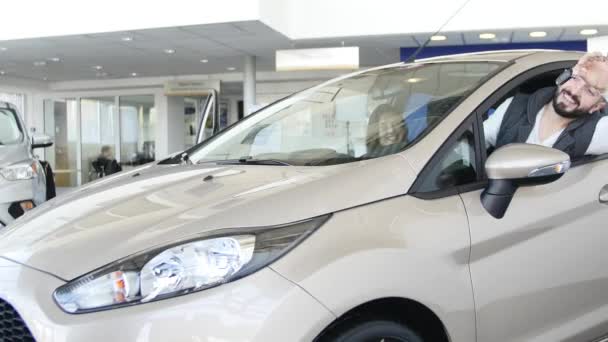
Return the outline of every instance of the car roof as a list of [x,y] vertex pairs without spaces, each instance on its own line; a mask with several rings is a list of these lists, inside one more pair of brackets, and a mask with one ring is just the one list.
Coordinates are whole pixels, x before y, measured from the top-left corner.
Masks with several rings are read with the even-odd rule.
[[530,56],[546,58],[551,60],[560,58],[567,59],[577,58],[585,52],[579,52],[560,50],[549,50],[527,49],[525,50],[506,50],[486,51],[470,53],[448,55],[415,60],[417,63],[432,62],[444,62],[467,61],[496,61],[509,62]]

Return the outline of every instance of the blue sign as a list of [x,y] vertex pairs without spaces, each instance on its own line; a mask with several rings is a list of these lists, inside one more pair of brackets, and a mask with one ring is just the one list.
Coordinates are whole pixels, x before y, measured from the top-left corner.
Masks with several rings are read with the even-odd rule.
[[[587,51],[587,40],[580,40],[578,41],[561,41],[539,42],[513,43],[487,44],[465,45],[437,46],[428,46],[423,49],[415,59],[427,58],[446,55],[477,52],[484,51],[523,49],[550,49],[559,50],[582,51]],[[419,47],[402,47],[400,50],[400,61],[406,61]]]

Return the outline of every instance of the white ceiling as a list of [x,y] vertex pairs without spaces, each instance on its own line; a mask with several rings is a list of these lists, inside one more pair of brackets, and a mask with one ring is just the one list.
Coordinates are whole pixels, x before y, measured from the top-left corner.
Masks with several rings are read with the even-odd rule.
[[[291,40],[258,21],[238,22],[96,34],[4,41],[0,41],[0,70],[8,77],[52,82],[61,81],[132,77],[130,73],[137,73],[137,77],[148,77],[178,75],[227,73],[229,67],[236,67],[235,72],[242,71],[244,54],[257,56],[257,67],[259,71],[274,71],[274,53],[278,49],[347,46],[360,46],[360,62],[362,66],[381,65],[399,61],[399,47],[414,47],[425,41],[428,35],[392,35],[306,40]],[[548,33],[546,38],[530,38],[527,31],[496,31],[497,38],[493,40],[482,40],[478,37],[480,32],[446,33],[447,41],[433,42],[428,46],[564,40],[579,40],[587,38],[578,33],[582,27],[537,29]],[[608,26],[597,27],[600,35],[608,35]],[[175,54],[165,54],[164,49],[175,49]],[[132,37],[133,41],[123,42],[122,37]],[[36,66],[35,62],[45,61],[46,65]],[[102,70],[95,70],[96,65],[104,66]],[[61,58],[57,63],[51,60],[55,57]],[[209,63],[201,63],[200,59],[207,59]]]

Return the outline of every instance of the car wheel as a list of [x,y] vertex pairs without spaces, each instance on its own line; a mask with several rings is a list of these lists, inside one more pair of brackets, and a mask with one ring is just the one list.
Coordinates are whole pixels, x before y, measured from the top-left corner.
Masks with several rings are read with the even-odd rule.
[[424,342],[422,338],[412,330],[401,323],[389,320],[379,319],[373,319],[365,321],[359,320],[356,322],[349,322],[342,326],[338,326],[318,340],[320,342],[328,342],[330,341],[341,342]]

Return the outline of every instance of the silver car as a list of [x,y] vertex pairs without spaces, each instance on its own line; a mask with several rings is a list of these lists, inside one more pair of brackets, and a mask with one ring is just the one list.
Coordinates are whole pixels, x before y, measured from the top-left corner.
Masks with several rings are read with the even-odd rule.
[[34,148],[47,147],[52,145],[49,137],[38,135],[30,139],[24,124],[15,107],[9,103],[0,102],[0,230],[27,211],[47,200],[47,187],[46,174],[44,168],[32,152]]
[[566,153],[542,146],[519,144],[505,146],[491,153],[485,148],[482,123],[500,103],[518,91],[528,92],[555,84],[556,77],[580,58],[580,52],[508,51],[449,56],[379,67],[338,78],[271,104],[203,143],[160,162],[96,181],[38,207],[0,233],[0,335],[8,340],[20,338],[47,341],[421,341],[489,342],[506,341],[604,341],[608,333],[608,228],[608,162],[600,157],[571,162]]

